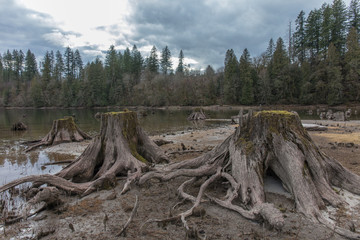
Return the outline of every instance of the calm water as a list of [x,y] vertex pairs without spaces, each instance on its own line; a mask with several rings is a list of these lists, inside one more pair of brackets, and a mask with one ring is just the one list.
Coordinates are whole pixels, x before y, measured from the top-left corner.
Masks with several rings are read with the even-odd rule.
[[[75,116],[76,122],[81,129],[93,136],[97,134],[100,126],[100,122],[94,118],[95,113],[99,112],[118,111],[118,109],[112,109],[107,109],[12,109],[6,110],[0,108],[0,185],[22,176],[45,173],[55,173],[63,167],[55,165],[43,167],[44,163],[57,161],[71,158],[71,156],[62,154],[48,154],[41,150],[28,153],[24,153],[25,147],[20,143],[26,141],[40,139],[47,134],[51,128],[53,120],[61,118],[65,116]],[[139,121],[144,130],[149,134],[158,134],[166,132],[184,131],[193,128],[202,128],[226,123],[205,122],[201,124],[197,124],[187,121],[187,117],[191,112],[191,110],[185,110],[138,110]],[[215,119],[225,119],[237,114],[239,110],[226,109],[228,110],[206,111],[207,117]],[[11,125],[18,121],[22,121],[28,126],[28,130],[23,132],[16,132],[10,131]],[[314,115],[307,115],[305,109],[298,111],[302,119],[319,119],[314,110]],[[354,119],[358,118],[356,115]]]
[[[65,116],[75,116],[77,125],[84,131],[94,136],[98,133],[100,126],[100,122],[93,117],[98,112],[120,111],[117,109],[23,109],[0,109],[0,185],[23,176],[35,174],[50,173],[55,173],[60,170],[62,166],[55,165],[43,167],[44,163],[64,160],[74,158],[73,156],[53,153],[47,153],[41,150],[28,153],[24,153],[25,147],[21,143],[25,141],[40,139],[47,134],[51,128],[53,120],[61,118]],[[144,130],[149,134],[158,134],[171,131],[183,131],[192,128],[202,128],[222,124],[224,123],[210,123],[206,122],[199,125],[187,121],[187,117],[191,112],[191,110],[144,110],[138,111],[139,121]],[[234,115],[239,111],[231,110],[225,111],[206,111],[207,115],[211,118],[229,118]],[[18,121],[22,121],[28,126],[28,130],[23,132],[14,132],[10,130],[12,124]]]

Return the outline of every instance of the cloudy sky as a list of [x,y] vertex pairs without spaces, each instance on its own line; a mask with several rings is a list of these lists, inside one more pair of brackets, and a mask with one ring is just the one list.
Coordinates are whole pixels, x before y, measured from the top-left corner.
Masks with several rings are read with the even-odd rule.
[[[63,52],[65,47],[69,46],[74,49],[80,49],[84,62],[93,60],[97,56],[102,56],[111,45],[115,45],[116,49],[121,50],[136,44],[145,58],[154,44],[160,52],[167,45],[171,51],[173,58],[177,58],[181,48],[188,62],[193,67],[198,69],[203,68],[210,64],[215,68],[223,66],[225,51],[232,48],[239,58],[244,48],[248,48],[252,56],[259,56],[266,48],[271,37],[275,40],[280,37],[287,41],[289,20],[294,22],[298,14],[303,9],[307,15],[310,10],[320,7],[324,2],[331,3],[331,0],[187,0],[172,1],[168,0],[103,0],[99,1],[91,0],[0,0],[0,53],[4,53],[8,49],[21,49],[25,52],[29,49],[37,55],[38,59],[42,57],[47,50],[59,50]],[[345,0],[347,7],[351,0]]]

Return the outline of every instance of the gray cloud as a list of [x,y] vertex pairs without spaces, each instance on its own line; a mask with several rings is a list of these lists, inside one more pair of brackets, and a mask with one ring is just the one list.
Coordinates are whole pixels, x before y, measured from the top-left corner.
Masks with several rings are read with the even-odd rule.
[[133,4],[132,14],[129,19],[129,23],[133,26],[134,32],[128,38],[135,43],[139,42],[156,45],[159,50],[167,44],[172,51],[173,56],[177,56],[178,52],[183,49],[185,56],[197,60],[202,67],[210,64],[217,68],[222,66],[226,50],[233,47],[239,58],[244,48],[248,48],[252,56],[258,56],[265,50],[270,39],[281,37],[287,41],[287,28],[290,20],[294,21],[300,11],[312,9],[320,6],[314,6],[314,1],[310,0],[280,1],[255,0],[251,1],[239,0],[232,1],[228,0],[205,0],[195,1],[191,0],[177,1],[147,0],[138,0]]
[[[223,66],[224,56],[227,49],[233,48],[239,58],[244,48],[248,48],[252,56],[259,56],[266,48],[271,37],[275,40],[280,36],[287,42],[287,28],[290,20],[294,22],[299,12],[303,9],[306,13],[315,8],[319,8],[323,1],[303,0],[286,1],[282,0],[254,0],[250,1],[242,0],[201,0],[197,1],[189,0],[176,1],[156,0],[136,0],[128,2],[131,4],[130,16],[126,19],[127,23],[111,23],[105,26],[93,26],[92,29],[112,35],[116,39],[115,46],[124,47],[136,44],[139,48],[150,45],[155,45],[159,51],[167,45],[170,49],[173,57],[177,57],[182,48],[186,57],[198,61],[197,68],[204,67],[209,64],[216,68]],[[0,54],[9,49],[21,49],[25,51],[30,48],[36,55],[42,57],[47,50],[58,50],[63,51],[71,36],[81,37],[79,33],[63,31],[53,20],[51,16],[27,9],[17,4],[15,0],[0,0]],[[82,52],[84,62],[93,60],[95,56],[103,54],[105,50],[100,44],[93,44],[89,38],[85,46],[77,48]]]

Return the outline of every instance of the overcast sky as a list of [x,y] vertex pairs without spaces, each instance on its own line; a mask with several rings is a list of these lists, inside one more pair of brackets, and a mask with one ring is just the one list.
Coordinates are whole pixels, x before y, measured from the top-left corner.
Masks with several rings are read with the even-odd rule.
[[[271,37],[275,40],[280,37],[287,41],[289,20],[294,22],[298,14],[303,9],[307,15],[313,8],[320,8],[324,1],[331,4],[332,0],[189,0],[174,1],[166,0],[103,0],[99,1],[91,0],[0,0],[0,54],[4,53],[8,49],[21,49],[25,52],[29,49],[36,54],[39,60],[47,50],[62,51],[68,46],[81,51],[84,62],[91,61],[97,56],[102,56],[111,45],[115,45],[116,49],[121,50],[136,44],[144,57],[148,56],[149,51],[154,44],[160,52],[167,44],[175,60],[182,48],[187,62],[193,67],[199,69],[211,65],[216,69],[223,66],[226,50],[232,48],[239,58],[244,48],[248,48],[252,57],[259,56],[266,48]],[[350,0],[345,0],[346,5],[349,5]]]

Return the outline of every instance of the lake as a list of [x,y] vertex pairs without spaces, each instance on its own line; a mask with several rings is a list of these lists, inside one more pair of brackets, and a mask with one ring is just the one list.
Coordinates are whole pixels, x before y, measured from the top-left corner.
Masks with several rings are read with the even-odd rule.
[[[81,129],[94,137],[98,133],[100,126],[100,122],[93,116],[98,112],[120,111],[118,109],[108,108],[106,109],[0,109],[0,185],[4,184],[10,181],[26,175],[50,173],[55,173],[60,170],[63,166],[53,165],[44,167],[43,164],[45,163],[69,159],[71,156],[64,154],[49,154],[41,150],[28,153],[24,153],[25,147],[21,143],[25,141],[40,139],[46,135],[51,128],[53,120],[61,118],[65,116],[75,116],[76,122]],[[223,122],[212,122],[194,123],[187,121],[187,117],[193,111],[189,109],[137,109],[140,123],[144,130],[150,135],[194,129],[212,127],[229,123]],[[229,107],[210,110],[205,110],[206,114],[209,118],[216,119],[228,119],[232,116],[237,115],[238,110]],[[10,131],[11,125],[17,121],[22,121],[28,126],[28,130],[23,132],[16,132]],[[314,115],[307,114],[307,109],[296,109],[302,119],[319,119],[314,110]],[[352,119],[360,119],[357,115]]]

